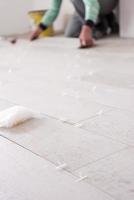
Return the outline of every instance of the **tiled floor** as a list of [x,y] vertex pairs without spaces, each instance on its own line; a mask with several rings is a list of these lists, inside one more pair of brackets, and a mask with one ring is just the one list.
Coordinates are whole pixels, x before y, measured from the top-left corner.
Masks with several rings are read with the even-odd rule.
[[[73,200],[74,198],[80,200],[134,200],[134,138],[133,134],[134,126],[134,40],[123,40],[116,38],[111,38],[99,41],[98,40],[96,48],[85,50],[78,50],[78,40],[55,37],[36,41],[32,43],[25,40],[19,40],[15,46],[5,41],[1,41],[0,46],[0,110],[2,110],[16,104],[22,105],[27,107],[42,114],[43,118],[32,120],[20,126],[8,130],[0,128],[0,200],[49,200],[56,199]],[[67,167],[62,171],[56,171],[56,166],[66,163]],[[81,182],[77,182],[77,179],[83,179],[83,175],[87,177]]]

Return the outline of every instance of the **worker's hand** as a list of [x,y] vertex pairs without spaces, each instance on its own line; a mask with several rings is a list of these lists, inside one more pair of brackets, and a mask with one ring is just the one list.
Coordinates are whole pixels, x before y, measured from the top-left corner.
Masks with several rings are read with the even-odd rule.
[[41,34],[43,30],[38,26],[35,31],[31,34],[30,39],[32,41],[38,39],[39,35]]
[[85,25],[83,25],[82,30],[79,37],[80,41],[81,47],[92,47],[94,44],[92,36],[92,30],[89,26]]

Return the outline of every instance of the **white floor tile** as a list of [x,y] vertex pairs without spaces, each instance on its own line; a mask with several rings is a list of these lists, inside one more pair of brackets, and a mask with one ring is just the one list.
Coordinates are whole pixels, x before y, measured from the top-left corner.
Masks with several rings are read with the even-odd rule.
[[107,111],[111,109],[110,107],[101,105],[83,97],[79,91],[76,91],[70,88],[68,89],[65,84],[65,86],[60,84],[61,83],[56,83],[54,84],[49,81],[46,83],[41,82],[37,82],[30,80],[32,81],[28,83],[24,83],[24,81],[19,81],[13,82],[7,85],[6,85],[0,89],[1,93],[0,94],[5,98],[10,100],[18,104],[20,104],[30,108],[31,109],[54,117],[60,119],[62,118],[69,122],[74,123],[84,120],[93,116],[97,115],[100,110],[103,110],[103,112]]
[[[1,81],[0,88],[0,97],[8,99],[19,104],[23,104],[42,111],[54,116],[66,118],[70,121],[76,122],[94,115],[97,111],[93,108],[99,106],[96,104],[92,105],[91,101],[97,102],[99,105],[102,104],[128,110],[132,110],[134,107],[134,87],[133,76],[134,72],[133,67],[133,44],[131,40],[122,40],[114,39],[103,40],[97,43],[100,45],[95,48],[82,51],[77,49],[77,40],[61,38],[49,38],[49,39],[41,40],[31,43],[25,40],[21,40],[15,45],[7,44],[2,46],[0,57],[0,77]],[[121,48],[125,46],[129,47],[129,54],[126,48]],[[67,92],[69,93],[65,96],[61,96]],[[84,110],[83,105],[85,105],[86,113]]]
[[123,111],[117,109],[113,109],[112,111],[105,113],[102,115],[86,121],[83,124],[83,128],[89,131],[99,135],[103,135],[109,137],[118,141],[120,141],[133,146],[134,144],[134,136],[133,132],[134,128],[134,113]]
[[12,129],[11,130],[1,129],[0,134],[25,147],[56,164],[60,162],[68,164],[68,170],[74,170],[80,168],[85,165],[93,162],[104,157],[119,151],[127,146],[120,143],[107,138],[102,136],[97,135],[91,132],[90,133],[86,131],[80,129],[60,122],[55,120],[47,119],[41,120],[33,120],[26,123],[22,125]]
[[53,165],[33,154],[14,144],[0,137],[0,152],[1,150],[0,159],[0,200],[40,200],[47,199],[45,200],[55,199],[55,196],[59,200],[63,199],[68,200],[68,199],[73,200],[74,198],[80,200],[88,200],[92,197],[93,200],[98,200],[98,196],[100,200],[112,200],[112,198],[99,190],[85,183],[76,183],[76,178],[66,173],[62,173],[57,171]]
[[91,165],[89,165],[84,168],[81,169],[76,173],[80,172],[87,175],[88,176],[88,180],[87,180],[89,183],[94,185],[111,195],[116,199],[121,200],[130,200],[134,199],[134,158],[134,149],[132,148],[131,148],[111,156],[109,158],[105,159],[102,160]]
[[[133,79],[134,71],[134,60],[133,56],[134,48],[134,41],[115,38],[110,38],[98,41],[96,48],[82,50],[78,50],[79,43],[77,39],[70,39],[54,37],[35,41],[33,43],[26,40],[19,40],[16,45],[12,45],[7,41],[1,41],[0,46],[0,111],[15,104],[19,104],[53,117],[59,119],[58,121],[51,118],[30,121],[22,125],[10,130],[1,129],[0,131],[3,136],[8,138],[56,164],[59,162],[67,163],[68,169],[72,171],[84,166],[86,167],[77,171],[89,174],[88,182],[103,190],[111,195],[118,200],[130,200],[134,199],[133,180],[133,149],[123,150],[129,145],[133,145],[133,125],[134,99],[134,83]],[[44,200],[54,199],[56,195],[58,200],[63,199],[69,199],[88,200],[91,198],[94,200],[111,200],[111,197],[86,184],[74,184],[75,178],[70,175],[63,173],[56,172],[49,163],[19,147],[5,140],[1,136],[0,145],[1,152],[0,157],[0,200],[35,200]],[[71,123],[78,123],[75,127],[62,122],[59,120],[66,121]],[[88,131],[82,130],[85,127]]]

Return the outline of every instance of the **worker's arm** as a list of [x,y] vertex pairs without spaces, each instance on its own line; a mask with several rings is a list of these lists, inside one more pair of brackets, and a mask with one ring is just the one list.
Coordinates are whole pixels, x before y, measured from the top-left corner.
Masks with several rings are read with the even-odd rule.
[[49,10],[47,12],[44,16],[41,21],[41,25],[42,23],[43,25],[48,27],[50,25],[54,22],[59,13],[60,8],[61,6],[62,0],[52,0],[51,3]]
[[85,20],[86,22],[91,21],[94,23],[96,23],[96,21],[97,21],[100,9],[100,5],[98,1],[99,0],[83,0],[85,7]]
[[92,33],[92,29],[97,20],[100,10],[100,5],[98,1],[99,0],[83,0],[85,7],[85,24],[83,26],[80,36],[80,41],[81,45],[85,46],[89,46],[89,47],[93,45]]
[[51,25],[55,20],[59,13],[62,1],[63,0],[51,0],[51,4],[49,9],[42,19],[38,27],[37,28],[32,34],[30,39],[32,40],[37,39],[40,34],[43,30],[47,29],[47,27]]

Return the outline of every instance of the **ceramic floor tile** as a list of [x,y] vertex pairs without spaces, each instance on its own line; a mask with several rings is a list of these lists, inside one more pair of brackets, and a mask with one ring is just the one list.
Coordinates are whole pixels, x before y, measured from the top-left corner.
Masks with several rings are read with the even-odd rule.
[[96,102],[109,106],[113,107],[130,111],[134,111],[134,93],[133,89],[121,89],[117,88],[109,87],[105,85],[101,85],[100,87],[98,84],[94,93],[94,99],[96,99]]
[[101,111],[105,112],[111,109],[110,107],[101,105],[83,97],[80,92],[69,88],[69,89],[64,88],[64,84],[63,86],[59,83],[54,84],[48,81],[44,85],[43,82],[37,82],[32,84],[32,80],[30,83],[25,83],[22,81],[18,81],[20,82],[9,83],[11,84],[6,85],[0,89],[0,96],[10,100],[10,101],[23,105],[32,109],[33,110],[52,116],[56,118],[61,119],[61,118],[69,122],[74,123],[81,121],[96,115]]
[[[77,40],[71,40],[63,38],[48,38],[50,39],[37,41],[34,43],[30,43],[25,40],[19,40],[16,45],[7,44],[1,48],[2,50],[0,54],[1,61],[0,76],[0,97],[4,98],[19,104],[32,105],[31,106],[56,117],[69,118],[69,121],[77,122],[93,115],[99,110],[94,110],[94,112],[90,114],[89,110],[99,106],[96,104],[92,105],[91,101],[97,102],[99,104],[130,110],[134,108],[133,74],[134,74],[133,65],[134,60],[130,50],[128,55],[126,50],[122,50],[122,54],[115,52],[125,44],[126,45],[132,47],[131,41],[125,41],[117,39],[111,39],[99,41],[100,46],[89,50],[80,51],[76,48]],[[60,97],[61,94],[65,94],[69,89],[68,96],[69,94],[73,99]],[[76,99],[80,97],[84,100],[79,103]],[[78,118],[78,114],[76,110],[81,114],[81,118]],[[87,105],[85,113],[83,105]],[[51,101],[55,98],[55,102]],[[59,109],[57,105],[61,105]]]
[[[65,63],[61,62],[61,46],[56,53],[51,51],[53,45],[50,45],[48,51],[44,44],[36,43],[29,44],[24,41],[24,44],[20,43],[15,47],[10,46],[10,48],[9,59],[11,56],[11,60],[7,61],[7,66],[0,69],[4,69],[4,71],[1,76],[2,76],[2,84],[0,88],[0,97],[4,97],[4,98],[14,102],[20,104],[30,107],[32,109],[40,111],[52,116],[65,119],[70,122],[77,122],[84,119],[91,117],[95,115],[101,110],[105,111],[110,108],[91,102],[89,98],[83,98],[81,92],[84,84],[73,77],[71,81],[67,81],[70,76],[75,75],[81,74],[84,69],[84,73],[90,72],[90,70],[84,61],[80,59],[80,53],[74,48],[73,53],[74,59],[70,60],[69,57],[71,55],[70,50],[66,49],[62,50]],[[89,68],[95,68],[95,62],[94,64],[95,58],[92,59]],[[77,90],[75,89],[81,87],[81,91]],[[53,60],[50,59],[53,54]],[[5,56],[2,61],[5,62]],[[44,57],[45,53],[46,55],[45,60]],[[10,66],[11,61],[12,61],[12,65]],[[11,50],[13,47],[13,53]],[[16,60],[14,57],[16,54]]]
[[68,200],[68,199],[72,200],[75,198],[79,200],[87,200],[92,197],[93,200],[98,200],[98,196],[100,200],[112,200],[112,198],[106,194],[91,186],[89,186],[85,183],[76,183],[76,178],[66,173],[63,173],[56,171],[55,167],[46,161],[16,145],[0,137],[0,152],[1,150],[0,159],[0,200],[32,200],[55,199],[55,196],[59,200],[63,199]]
[[[124,88],[131,87],[131,85],[134,85],[133,74],[120,73],[110,70],[112,71],[108,70],[102,70],[99,72],[93,73],[95,74],[91,76],[87,75],[86,75],[81,78],[84,82],[85,81],[93,82],[98,85],[100,83],[107,85],[114,86],[112,87]],[[103,63],[105,63],[104,61]],[[104,59],[105,61],[105,58]],[[110,66],[109,67],[110,69]]]
[[130,200],[134,199],[134,158],[134,148],[129,148],[131,149],[126,149],[126,150],[111,156],[109,158],[105,159],[102,160],[91,165],[86,166],[85,168],[79,169],[80,170],[76,173],[80,172],[87,175],[88,177],[87,182],[94,185],[113,196],[115,199],[120,200]]
[[48,119],[43,119],[41,120],[33,120],[19,126],[10,130],[1,129],[0,134],[6,137],[32,151],[56,164],[60,163],[67,163],[68,167],[68,170],[74,170],[83,166],[87,164],[95,161],[125,148],[127,146],[102,136],[96,135],[96,134],[79,129],[79,128],[68,125],[56,120]]
[[[88,173],[89,177],[88,182],[103,190],[113,196],[117,200],[130,200],[134,199],[133,182],[133,149],[123,150],[129,145],[133,145],[134,138],[132,132],[133,128],[133,114],[127,111],[134,112],[134,84],[133,77],[134,73],[133,62],[134,42],[131,40],[124,40],[117,38],[110,38],[98,41],[96,48],[82,50],[78,50],[79,43],[78,39],[69,39],[57,37],[38,40],[32,43],[26,40],[18,40],[17,45],[12,45],[7,41],[1,41],[0,48],[0,110],[7,108],[16,103],[30,108],[33,110],[61,119],[57,120],[48,118],[32,120],[13,129],[7,130],[1,129],[0,133],[3,137],[8,138],[56,164],[59,162],[66,162],[70,171],[86,166],[77,172]],[[1,155],[0,156],[0,200],[35,200],[54,199],[56,195],[58,200],[63,199],[69,199],[88,200],[91,198],[94,200],[111,200],[111,197],[96,189],[86,184],[74,184],[75,178],[65,173],[59,173],[54,170],[51,164],[45,161],[20,147],[7,141],[1,137],[0,144]],[[86,128],[88,131],[69,125],[60,121],[61,120],[76,123],[80,121],[87,120],[81,128]]]
[[14,105],[14,104],[7,100],[1,99],[0,100],[0,111],[2,111],[8,108],[9,108]]
[[116,109],[113,110],[108,112],[103,114],[103,115],[93,118],[84,122],[82,127],[90,132],[94,132],[95,134],[102,135],[109,137],[111,137],[111,138],[125,143],[129,145],[134,145],[134,137],[133,133],[134,127],[134,113],[124,111]]

